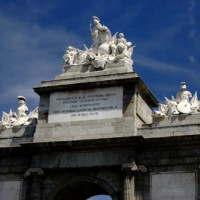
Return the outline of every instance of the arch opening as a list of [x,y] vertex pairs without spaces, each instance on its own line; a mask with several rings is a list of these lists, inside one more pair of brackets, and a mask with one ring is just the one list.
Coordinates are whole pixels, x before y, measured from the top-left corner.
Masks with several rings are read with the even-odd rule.
[[54,200],[64,200],[68,199],[81,200],[112,200],[112,199],[108,192],[103,188],[99,185],[97,184],[84,181],[80,181],[82,182],[74,182],[63,188],[59,191],[53,199]]
[[94,196],[93,196],[87,199],[88,200],[112,200],[111,196],[107,195],[96,195]]

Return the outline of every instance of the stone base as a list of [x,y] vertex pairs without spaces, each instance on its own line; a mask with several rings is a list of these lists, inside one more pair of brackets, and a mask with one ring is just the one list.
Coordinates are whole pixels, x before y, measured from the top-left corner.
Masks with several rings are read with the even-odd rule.
[[20,146],[21,142],[22,143],[32,142],[34,133],[36,128],[36,126],[20,126],[22,127],[8,128],[0,128],[0,148],[3,147]]
[[98,69],[100,70],[95,69],[92,65],[78,65],[64,66],[62,74],[55,77],[55,80],[63,79],[68,78],[87,77],[90,76],[96,76],[108,74],[117,74],[122,73],[133,72],[133,68],[132,67],[133,63],[128,60],[123,59],[116,62],[107,62],[105,69]]
[[178,126],[195,124],[199,124],[200,122],[200,115],[199,113],[197,114],[181,114],[177,115],[167,116],[163,118],[164,117],[153,118],[153,122],[151,126],[154,127],[167,127]]
[[194,114],[190,115],[186,114],[183,114],[179,115],[173,115],[169,117],[161,118],[155,118],[153,119],[153,123],[148,127],[143,126],[143,128],[139,129],[138,134],[143,136],[145,138],[161,138],[174,137],[187,136],[191,136],[200,135],[200,130],[199,126],[200,120],[200,114]]

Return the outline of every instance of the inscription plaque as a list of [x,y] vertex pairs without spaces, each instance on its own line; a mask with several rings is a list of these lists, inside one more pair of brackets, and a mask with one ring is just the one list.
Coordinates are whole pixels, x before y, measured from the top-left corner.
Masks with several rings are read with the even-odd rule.
[[49,108],[48,123],[63,122],[73,121],[94,120],[99,119],[118,118],[122,118],[122,110],[123,88],[121,87],[111,87],[107,88],[104,88],[84,90],[73,91],[57,92],[50,94],[50,103]]

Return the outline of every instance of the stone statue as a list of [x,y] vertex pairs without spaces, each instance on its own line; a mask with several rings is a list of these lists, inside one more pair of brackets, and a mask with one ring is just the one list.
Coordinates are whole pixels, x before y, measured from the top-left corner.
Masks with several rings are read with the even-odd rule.
[[177,92],[176,99],[176,100],[178,103],[183,102],[189,102],[189,100],[192,96],[191,92],[187,91],[186,88],[186,83],[185,82],[181,82],[181,91]]
[[23,96],[18,96],[18,103],[19,105],[16,112],[13,112],[11,109],[9,113],[3,112],[2,119],[0,122],[0,127],[10,128],[23,125],[29,125],[34,123],[35,119],[39,118],[38,117],[38,108],[35,109],[27,115],[28,109],[28,108],[26,105],[26,98]]
[[18,96],[18,100],[19,106],[17,109],[17,116],[20,118],[27,117],[27,114],[26,114],[28,111],[28,109],[26,105],[26,98],[22,96]]
[[94,28],[92,28],[92,24],[90,21],[90,29],[93,42],[93,43],[92,47],[96,49],[97,50],[100,45],[100,42],[99,33],[102,28],[102,25],[100,23],[100,19],[98,17],[94,16],[93,15],[93,20]]
[[[90,24],[90,30],[93,43],[89,49],[85,46],[84,50],[80,50],[70,46],[67,48],[66,52],[63,57],[65,64],[63,71],[66,74],[68,67],[75,66],[75,65],[82,66],[92,66],[96,70],[101,70],[105,69],[107,65],[111,66],[112,65],[116,66],[120,65],[128,65],[132,68],[133,62],[131,58],[133,51],[134,45],[132,48],[132,43],[127,41],[124,37],[124,34],[122,33],[119,34],[119,38],[117,38],[117,33],[112,36],[111,31],[105,26],[100,23],[100,19],[94,15]],[[118,64],[120,60],[127,61],[123,64]]]
[[165,104],[159,104],[158,110],[153,112],[153,117],[162,117],[180,114],[192,114],[200,112],[200,103],[198,100],[197,93],[196,91],[193,97],[192,96],[191,92],[187,91],[186,88],[186,84],[185,82],[181,82],[181,90],[176,94],[176,98],[173,97],[173,95],[171,100],[166,97],[165,98]]
[[124,34],[123,33],[119,33],[119,39],[117,39],[117,47],[118,55],[123,55],[123,56],[128,58],[131,59],[131,56],[133,52],[133,48],[137,47],[135,45],[132,47],[131,48],[132,44],[131,42],[126,42],[128,41],[124,38]]
[[131,47],[132,43],[130,42],[126,42],[128,41],[124,38],[124,34],[123,33],[119,33],[119,39],[117,39],[117,45],[122,44],[124,44],[125,45],[127,49]]
[[66,51],[66,52],[63,57],[64,61],[65,59],[65,64],[68,65],[72,65],[77,62],[76,61],[77,52],[74,47],[69,46]]
[[190,101],[190,106],[191,104],[190,109],[191,111],[189,112],[194,113],[198,113],[199,110],[200,112],[200,102],[198,101],[197,92],[195,92],[195,93],[191,100]]
[[93,47],[97,49],[100,44],[99,37],[99,31],[102,27],[102,24],[101,26],[100,21],[98,17],[93,16],[93,21],[94,25],[95,25],[93,29],[92,28],[92,23],[90,23],[90,29],[93,42]]
[[180,113],[184,113],[186,114],[190,112],[190,106],[191,108],[189,101],[189,100],[192,96],[192,94],[188,91],[186,89],[186,84],[187,83],[183,82],[181,84],[181,91],[177,92],[176,98],[177,104],[178,102],[177,108]]

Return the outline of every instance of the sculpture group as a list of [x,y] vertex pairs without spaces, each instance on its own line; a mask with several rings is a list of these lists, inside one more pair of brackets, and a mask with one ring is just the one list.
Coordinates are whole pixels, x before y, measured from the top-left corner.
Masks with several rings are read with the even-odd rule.
[[186,88],[186,84],[187,83],[183,82],[181,84],[181,90],[176,94],[176,98],[175,98],[172,96],[171,100],[166,97],[165,98],[165,104],[159,104],[158,111],[154,111],[153,116],[154,117],[162,117],[180,114],[194,114],[200,112],[200,103],[197,96],[197,92],[196,91],[193,97],[191,93],[192,92],[187,91]]
[[38,116],[38,108],[35,109],[27,115],[28,109],[28,108],[26,105],[26,98],[23,96],[18,96],[18,101],[19,105],[15,113],[11,109],[9,113],[3,112],[2,119],[0,122],[0,127],[10,128],[19,126],[24,125],[30,125],[34,123],[37,120]]
[[[124,37],[124,34],[122,33],[111,35],[111,31],[105,26],[100,23],[100,19],[98,17],[94,16],[93,17],[93,23],[90,24],[91,37],[92,37],[93,42],[92,46],[88,49],[84,44],[84,50],[80,50],[70,46],[67,48],[66,52],[63,57],[65,64],[66,67],[76,65],[86,66],[90,65],[94,67],[95,70],[101,70],[105,69],[107,65],[118,64],[120,60],[125,60],[126,64],[132,67],[133,61],[131,57],[133,50],[135,46],[132,46],[132,43],[127,41]],[[63,72],[67,72],[65,70],[65,66]],[[118,39],[117,37],[118,34]]]

